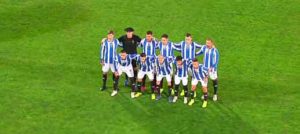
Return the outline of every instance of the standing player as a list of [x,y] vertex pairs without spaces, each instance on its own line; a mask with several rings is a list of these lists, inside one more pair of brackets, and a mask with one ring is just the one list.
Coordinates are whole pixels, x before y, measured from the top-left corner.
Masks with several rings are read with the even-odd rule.
[[192,84],[191,99],[188,105],[193,105],[194,101],[195,94],[198,82],[201,82],[202,90],[202,91],[204,95],[204,101],[202,105],[203,108],[207,107],[207,100],[208,96],[207,91],[207,68],[206,68],[201,64],[199,64],[198,60],[195,58],[192,63]]
[[[168,83],[168,88],[169,102],[172,102],[173,100],[171,94],[172,90],[171,79],[171,70],[170,61],[171,63],[173,59],[169,58],[165,58],[161,55],[160,54],[157,58],[157,64],[156,62],[157,70],[157,87],[156,89],[158,90],[160,86],[160,83],[163,78],[167,78],[166,79]],[[161,97],[161,92],[159,91],[157,91],[158,95],[156,99],[159,100]]]
[[155,61],[155,57],[153,56],[146,56],[146,54],[145,53],[141,53],[139,57],[137,57],[137,62],[140,66],[140,68],[137,77],[137,82],[138,80],[137,87],[138,89],[136,95],[135,93],[135,97],[140,97],[138,96],[142,95],[141,90],[141,85],[143,78],[147,75],[152,84],[151,90],[152,88],[152,93],[151,97],[153,101],[155,98],[154,89],[155,91],[155,84],[157,84],[153,82],[154,78],[154,68],[153,64]]
[[[168,36],[167,34],[163,34],[161,37],[161,41],[159,42],[157,46],[159,50],[160,54],[161,55],[165,58],[169,58],[174,59],[173,43],[169,41]],[[174,80],[173,75],[173,68],[172,63],[170,63],[171,69],[171,86],[173,87]],[[160,91],[162,92],[163,90],[163,79],[161,82],[160,89],[161,87]]]
[[182,56],[184,60],[193,60],[195,58],[196,54],[196,50],[197,48],[201,48],[203,46],[198,44],[192,40],[192,35],[189,33],[187,33],[185,39],[185,41],[183,41],[178,44],[174,44],[175,47],[173,48],[176,50],[181,51],[181,56]]
[[[114,39],[114,33],[113,31],[109,31],[107,35],[107,39],[103,40],[101,47],[101,49],[100,62],[102,66],[103,78],[103,84],[101,90],[102,91],[106,89],[107,74],[110,69],[112,73],[115,73],[116,67],[114,60],[116,57],[117,53],[117,46],[119,45],[119,41],[116,39]],[[114,78],[115,74],[114,76],[113,74],[113,80]],[[115,90],[117,90],[116,88]]]
[[203,63],[206,68],[208,68],[208,73],[209,77],[213,82],[214,91],[213,100],[216,101],[217,101],[218,80],[217,77],[217,68],[219,60],[219,53],[217,49],[214,44],[213,40],[208,38],[207,40],[206,38],[206,45],[201,48],[200,51],[197,52],[197,55],[204,54],[203,61],[205,63]]
[[[126,35],[124,35],[118,38],[119,42],[120,40],[121,45],[123,48],[123,50],[125,50],[127,54],[137,54],[137,48],[141,41],[141,38],[138,36],[134,34],[134,29],[130,27],[129,27],[125,29],[126,33]],[[136,60],[132,60],[132,64],[134,71],[134,81],[136,80],[137,72]],[[128,78],[126,74],[125,86],[129,85],[128,84]]]
[[[142,40],[140,44],[140,45],[142,48],[142,52],[146,54],[146,56],[154,56],[154,57],[156,56],[156,52],[157,42],[153,36],[153,32],[151,31],[147,31],[146,34],[146,38],[142,39]],[[146,77],[144,77],[142,83],[142,85],[141,90],[144,91],[145,89],[145,83]],[[153,82],[157,81],[156,80],[155,75],[154,73],[154,78]]]
[[[114,87],[116,87],[115,89],[118,89],[118,84],[119,76],[121,76],[124,71],[125,73],[129,78],[131,86],[131,98],[134,98],[135,94],[135,85],[133,69],[132,64],[132,60],[136,58],[136,56],[135,54],[131,54],[131,55],[126,53],[126,51],[122,50],[120,54],[117,56],[116,61],[118,64],[117,68],[116,69],[116,74],[115,72],[116,77],[114,83]],[[112,96],[115,96],[116,95],[118,91],[116,90],[114,90]]]
[[175,66],[176,66],[175,69],[175,95],[173,99],[173,102],[176,102],[178,98],[178,91],[180,84],[181,81],[183,86],[184,92],[184,104],[187,104],[188,100],[188,69],[192,64],[191,65],[191,60],[183,60],[181,56],[177,56],[176,58],[176,62],[174,62]]

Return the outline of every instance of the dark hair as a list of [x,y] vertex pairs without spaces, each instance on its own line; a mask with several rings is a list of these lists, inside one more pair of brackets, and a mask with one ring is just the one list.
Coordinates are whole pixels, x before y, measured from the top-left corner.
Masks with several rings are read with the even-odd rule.
[[128,27],[124,29],[124,31],[129,32],[133,32],[135,30],[131,27]]
[[199,59],[195,58],[191,61],[196,62],[198,62],[198,60]]
[[108,33],[109,34],[113,34],[114,36],[114,31],[113,30],[109,30]]
[[151,31],[147,31],[146,34],[149,35],[153,35],[153,32]]
[[176,61],[182,61],[182,56],[177,56],[176,59]]
[[168,35],[166,34],[164,34],[160,37],[168,39]]
[[128,53],[124,50],[121,50],[121,53]]
[[146,54],[145,53],[141,53],[140,56],[142,57],[146,57]]
[[193,36],[189,33],[186,33],[186,37],[191,37]]

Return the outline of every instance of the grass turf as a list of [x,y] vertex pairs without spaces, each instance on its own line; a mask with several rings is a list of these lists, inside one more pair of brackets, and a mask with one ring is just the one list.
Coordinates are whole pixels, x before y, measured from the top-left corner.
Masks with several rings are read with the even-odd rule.
[[[0,130],[2,134],[15,133],[138,133],[267,133],[299,133],[299,122],[300,118],[299,101],[299,69],[300,2],[296,0],[252,0],[248,1],[242,0],[231,1],[227,0],[214,1],[194,0],[186,1],[180,0],[176,1],[156,0],[151,1],[91,0],[66,1],[56,0],[50,1],[34,0],[30,1],[12,0],[1,0],[0,6]],[[120,83],[121,93],[116,97],[110,97],[111,85],[105,93],[98,90],[101,84],[101,69],[99,63],[99,43],[108,29],[114,29],[118,36],[124,34],[123,29],[131,25],[142,38],[147,30],[153,30],[156,37],[164,33],[169,33],[171,41],[178,42],[182,40],[186,32],[192,33],[197,42],[204,43],[206,37],[212,37],[216,42],[220,53],[219,76],[219,93],[220,99],[217,103],[210,100],[206,109],[202,109],[200,99],[191,107],[182,104],[182,98],[175,104],[169,104],[165,96],[160,102],[154,102],[150,100],[150,94],[134,100],[130,99],[129,88],[122,87],[123,76]],[[213,90],[210,85],[209,92]]]

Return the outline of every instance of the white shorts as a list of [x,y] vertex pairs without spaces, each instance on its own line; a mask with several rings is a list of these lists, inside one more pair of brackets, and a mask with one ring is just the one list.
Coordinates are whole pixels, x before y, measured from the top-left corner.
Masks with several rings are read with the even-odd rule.
[[202,80],[192,79],[192,84],[193,86],[197,85],[200,80],[201,83],[202,88],[203,87],[207,87],[207,81]]
[[182,80],[182,85],[185,86],[188,84],[188,76],[184,77],[179,77],[176,75],[175,74],[174,81],[175,85],[179,85]]
[[118,68],[118,74],[121,76],[122,73],[124,72],[127,76],[131,78],[134,77],[133,67],[131,66],[123,66],[119,65]]
[[146,72],[140,70],[138,73],[137,78],[139,79],[143,79],[146,74],[151,82],[154,78],[154,75],[152,71]]
[[208,73],[209,78],[213,80],[217,79],[217,71],[213,71]]
[[115,68],[113,64],[105,63],[104,63],[102,67],[102,71],[105,73],[106,73],[110,70],[109,69],[114,73],[116,69]]
[[171,75],[170,74],[168,75],[162,75],[158,74],[157,77],[157,81],[161,81],[163,78],[167,78],[166,79],[168,83],[171,82]]

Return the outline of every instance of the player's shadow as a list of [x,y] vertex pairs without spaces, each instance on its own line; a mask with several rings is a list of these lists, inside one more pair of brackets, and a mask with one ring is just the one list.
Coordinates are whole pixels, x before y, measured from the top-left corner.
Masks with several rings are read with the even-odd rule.
[[[127,102],[119,101],[124,108],[130,117],[126,117],[136,123],[134,124],[139,124],[140,128],[150,133],[174,133],[178,134],[191,133],[196,133],[194,134],[203,133],[259,133],[248,122],[242,119],[240,115],[243,113],[238,113],[225,103],[229,101],[222,101],[222,99],[216,102],[213,102],[211,98],[210,98],[208,107],[205,109],[201,108],[202,101],[201,100],[201,94],[198,93],[197,100],[193,106],[188,106],[184,104],[181,96],[177,103],[169,103],[165,94],[160,101],[151,101],[149,91],[147,91],[147,94],[139,98],[131,99],[130,96],[130,89],[122,86],[120,86],[122,91],[116,96]],[[230,97],[230,95],[222,98],[225,99]],[[126,105],[122,104],[126,102]]]
[[30,36],[34,36],[52,31],[65,29],[79,22],[87,20],[87,15],[88,10],[79,3],[71,2],[67,3],[49,2],[44,2],[42,3],[35,3],[34,5],[26,6],[19,8],[14,8],[7,6],[9,10],[5,10],[2,12],[0,12],[0,41],[8,41]]

